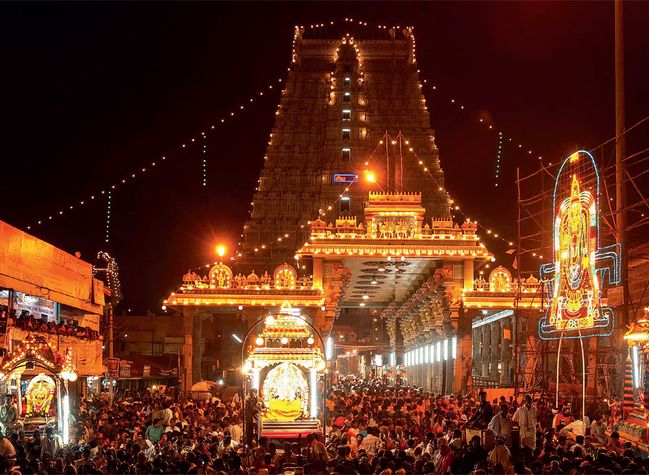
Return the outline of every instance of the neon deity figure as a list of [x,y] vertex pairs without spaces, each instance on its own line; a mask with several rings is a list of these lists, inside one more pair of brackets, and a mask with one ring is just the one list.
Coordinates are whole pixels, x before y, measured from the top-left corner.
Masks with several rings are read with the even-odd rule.
[[556,329],[573,328],[591,328],[599,315],[599,287],[595,267],[596,231],[596,207],[591,193],[587,191],[580,192],[580,185],[577,176],[573,174],[570,197],[564,200],[555,221],[554,242],[555,266],[555,276],[554,295],[551,302],[550,323],[556,325]]
[[[549,303],[546,316],[539,320],[539,336],[546,339],[577,338],[595,335],[611,335],[613,328],[613,309],[601,306],[602,277],[608,277],[609,283],[619,283],[619,244],[603,249],[599,248],[599,179],[593,157],[587,152],[579,151],[567,158],[560,169],[555,187],[554,202],[555,217],[553,233],[553,263],[541,266],[541,277],[547,285]],[[567,192],[567,172],[570,192],[562,201],[559,194]],[[580,180],[579,176],[593,177],[588,180],[589,187],[584,186],[585,180]],[[563,191],[558,185],[564,184]]]

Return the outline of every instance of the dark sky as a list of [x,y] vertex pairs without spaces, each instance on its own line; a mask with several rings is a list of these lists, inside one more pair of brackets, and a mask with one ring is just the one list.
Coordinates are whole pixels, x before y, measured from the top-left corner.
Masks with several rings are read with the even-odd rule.
[[[236,242],[247,213],[278,101],[278,91],[266,95],[246,112],[208,136],[208,187],[200,187],[200,149],[193,148],[179,154],[178,145],[239,105],[258,90],[286,74],[294,25],[338,21],[347,16],[373,23],[414,25],[421,77],[437,85],[437,92],[426,92],[448,188],[471,217],[513,236],[515,212],[513,178],[516,165],[529,172],[537,164],[519,149],[505,147],[500,189],[493,187],[497,137],[476,122],[479,114],[492,116],[497,128],[532,148],[536,154],[558,161],[577,147],[592,147],[613,135],[613,2],[293,3],[142,3],[4,3],[0,5],[0,35],[2,52],[0,141],[2,157],[0,218],[22,229],[95,193],[166,154],[168,162],[114,192],[109,251],[119,259],[126,306],[138,313],[159,309],[161,299],[178,285],[183,271],[211,260],[212,246],[219,238]],[[627,120],[629,124],[649,113],[649,37],[645,32],[649,3],[626,4]],[[30,231],[92,262],[104,243],[106,202],[99,199]],[[451,97],[462,101],[467,112],[459,112],[450,106]]]

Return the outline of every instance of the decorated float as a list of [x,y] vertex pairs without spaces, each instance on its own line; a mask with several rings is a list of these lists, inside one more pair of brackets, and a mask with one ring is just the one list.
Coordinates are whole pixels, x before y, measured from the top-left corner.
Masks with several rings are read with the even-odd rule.
[[244,360],[243,368],[245,389],[256,389],[259,394],[260,414],[257,436],[271,438],[293,438],[321,430],[320,416],[320,406],[323,402],[322,387],[325,368],[322,339],[311,324],[300,314],[284,304],[280,312],[261,320],[251,328],[244,342],[244,353],[247,345],[247,356]]
[[72,352],[69,347],[62,356],[45,337],[34,334],[28,334],[25,340],[15,345],[13,351],[4,356],[0,362],[0,388],[15,407],[18,417],[11,425],[5,424],[6,418],[3,418],[2,429],[4,434],[20,429],[30,432],[37,428],[42,429],[46,426],[54,426],[60,433],[64,443],[68,443],[69,431],[70,404],[67,387],[68,383],[77,380],[77,375],[72,360]]
[[624,386],[623,417],[618,426],[618,430],[623,438],[635,442],[641,442],[646,450],[649,443],[649,364],[648,360],[649,344],[649,307],[644,307],[644,314],[635,321],[629,329],[624,338],[628,346],[628,354],[626,362]]

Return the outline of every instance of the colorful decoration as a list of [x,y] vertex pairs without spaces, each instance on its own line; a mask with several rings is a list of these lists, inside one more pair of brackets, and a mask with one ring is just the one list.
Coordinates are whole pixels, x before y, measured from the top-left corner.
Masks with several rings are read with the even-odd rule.
[[271,369],[264,380],[262,387],[262,391],[265,405],[268,409],[265,418],[271,420],[295,420],[304,414],[308,414],[309,389],[307,380],[302,371],[295,364],[287,362],[283,362]]
[[556,179],[553,208],[555,218],[553,232],[553,263],[541,266],[541,278],[547,285],[549,306],[545,316],[539,320],[539,336],[544,339],[579,338],[593,335],[606,336],[613,332],[614,314],[611,308],[601,306],[603,277],[611,284],[618,284],[620,275],[619,244],[600,249],[599,242],[599,177],[594,158],[587,151],[579,151],[567,158],[563,163]]
[[273,273],[273,279],[275,288],[281,289],[282,288],[294,288],[296,284],[297,277],[297,273],[295,269],[291,266],[287,264],[282,264],[275,269]]
[[209,274],[209,278],[210,284],[221,288],[225,288],[229,287],[232,280],[233,274],[231,269],[226,265],[221,262],[211,268]]
[[63,362],[63,359],[55,348],[42,336],[32,334],[28,334],[24,342],[19,343],[11,354],[7,355],[3,360],[0,369],[3,376],[5,376],[16,368],[18,365],[27,361],[34,361],[46,368],[54,371],[57,366]]
[[60,374],[60,377],[65,381],[75,382],[77,378],[76,369],[73,362],[72,355],[72,348],[68,347],[66,350],[64,360]]
[[509,270],[501,266],[499,266],[492,271],[489,276],[489,292],[511,292],[511,274]]
[[30,380],[25,393],[25,417],[46,417],[50,415],[51,404],[55,394],[56,386],[52,378],[41,373]]

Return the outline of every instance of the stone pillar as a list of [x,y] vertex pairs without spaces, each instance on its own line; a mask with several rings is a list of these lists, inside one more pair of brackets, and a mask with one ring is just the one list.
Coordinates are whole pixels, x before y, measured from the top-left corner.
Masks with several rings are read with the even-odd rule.
[[183,348],[183,358],[182,389],[184,393],[188,393],[193,383],[193,311],[185,307],[182,313],[182,321],[184,337]]
[[[501,342],[502,340],[500,351],[501,359],[501,363],[500,386],[507,386],[511,385],[510,375],[511,353],[511,329],[507,318],[504,318],[499,321],[501,336]],[[506,330],[509,330],[509,338],[506,338]]]
[[203,336],[203,317],[195,315],[193,321],[193,346],[192,369],[193,367],[192,376],[192,384],[202,379],[202,360],[205,349],[205,339]]
[[499,346],[500,342],[500,326],[498,322],[491,322],[488,326],[491,333],[490,356],[490,369],[489,378],[492,380],[499,380],[499,376],[498,365],[500,358],[500,350]]
[[313,289],[323,289],[323,259],[313,257]]
[[473,347],[472,337],[470,333],[466,333],[461,339],[458,335],[456,346],[456,357],[453,362],[454,366],[454,377],[453,390],[457,393],[466,394],[468,389],[467,387],[468,377],[471,371],[471,367],[470,362],[472,357]]
[[475,373],[481,373],[481,353],[480,355],[481,347],[480,349],[481,343],[481,333],[479,328],[472,328],[472,350],[473,366],[476,370]]
[[480,327],[481,331],[482,340],[481,351],[481,376],[485,378],[489,376],[490,351],[491,341],[491,334],[489,330],[488,325],[484,325]]
[[463,289],[466,291],[473,291],[474,283],[474,261],[468,259],[464,261],[463,276],[464,281],[463,282]]

